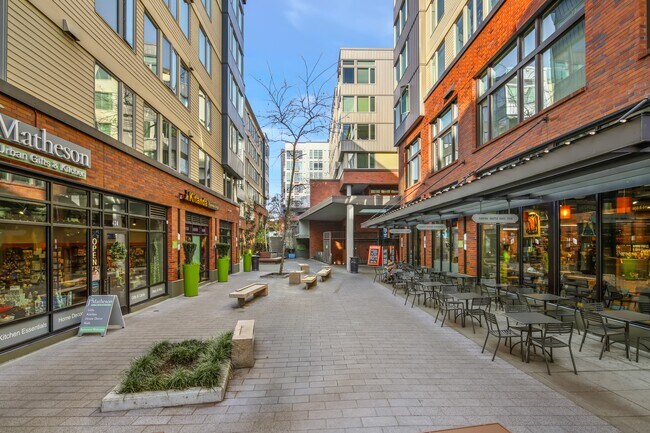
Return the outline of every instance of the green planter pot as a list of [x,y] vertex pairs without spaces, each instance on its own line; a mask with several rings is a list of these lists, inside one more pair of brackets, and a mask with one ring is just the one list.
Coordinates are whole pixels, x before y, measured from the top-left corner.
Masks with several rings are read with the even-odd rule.
[[243,257],[243,266],[244,272],[251,272],[252,268],[252,254],[248,253],[245,253]]
[[198,296],[198,289],[200,278],[200,266],[197,262],[192,264],[183,264],[184,288],[184,296],[189,297]]
[[230,264],[230,257],[222,257],[217,260],[218,280],[218,282],[228,282],[228,275]]

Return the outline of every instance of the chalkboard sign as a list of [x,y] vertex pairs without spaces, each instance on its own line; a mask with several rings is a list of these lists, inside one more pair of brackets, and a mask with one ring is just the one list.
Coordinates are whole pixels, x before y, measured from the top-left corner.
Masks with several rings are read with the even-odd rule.
[[370,246],[369,248],[368,259],[368,265],[371,266],[380,266],[381,264],[381,247],[379,246]]
[[85,334],[95,334],[99,333],[102,337],[105,335],[109,325],[117,325],[124,328],[125,326],[118,298],[114,295],[103,295],[99,296],[90,296],[84,309],[78,334],[78,336]]

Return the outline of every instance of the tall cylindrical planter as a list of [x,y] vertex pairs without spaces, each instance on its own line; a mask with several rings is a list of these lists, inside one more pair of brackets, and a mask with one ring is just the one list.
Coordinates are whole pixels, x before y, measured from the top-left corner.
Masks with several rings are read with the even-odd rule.
[[245,253],[243,256],[243,266],[244,272],[251,272],[252,268],[252,255],[249,253]]
[[200,266],[197,262],[192,264],[183,264],[184,288],[184,296],[189,297],[198,296],[198,289],[200,278]]
[[228,275],[230,264],[230,257],[222,257],[217,260],[218,282],[228,282]]

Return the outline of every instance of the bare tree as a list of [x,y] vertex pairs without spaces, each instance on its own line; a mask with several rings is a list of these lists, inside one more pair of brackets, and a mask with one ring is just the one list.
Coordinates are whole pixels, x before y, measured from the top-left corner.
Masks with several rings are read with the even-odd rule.
[[332,67],[320,67],[320,57],[311,67],[303,57],[304,71],[298,76],[295,84],[289,83],[285,78],[280,82],[275,79],[270,71],[268,82],[257,81],[265,88],[269,105],[266,113],[261,117],[268,126],[274,128],[278,135],[275,140],[291,144],[291,155],[284,155],[291,158],[291,171],[288,189],[285,195],[282,217],[283,223],[282,253],[279,273],[283,273],[284,260],[286,249],[286,239],[288,231],[291,226],[291,219],[293,208],[294,176],[297,157],[296,147],[299,142],[327,134],[330,124],[331,93],[324,91],[334,73]]

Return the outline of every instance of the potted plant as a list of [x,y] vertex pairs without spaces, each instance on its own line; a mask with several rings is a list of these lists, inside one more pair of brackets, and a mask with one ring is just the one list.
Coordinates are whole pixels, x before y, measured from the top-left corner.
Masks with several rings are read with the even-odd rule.
[[183,245],[184,256],[185,256],[183,267],[184,285],[184,295],[189,297],[198,295],[198,288],[200,277],[200,265],[197,263],[193,263],[193,259],[196,248],[196,244],[189,242],[184,242]]
[[226,243],[216,243],[215,248],[218,254],[217,264],[218,276],[218,282],[228,282],[228,274],[230,267],[230,245]]

